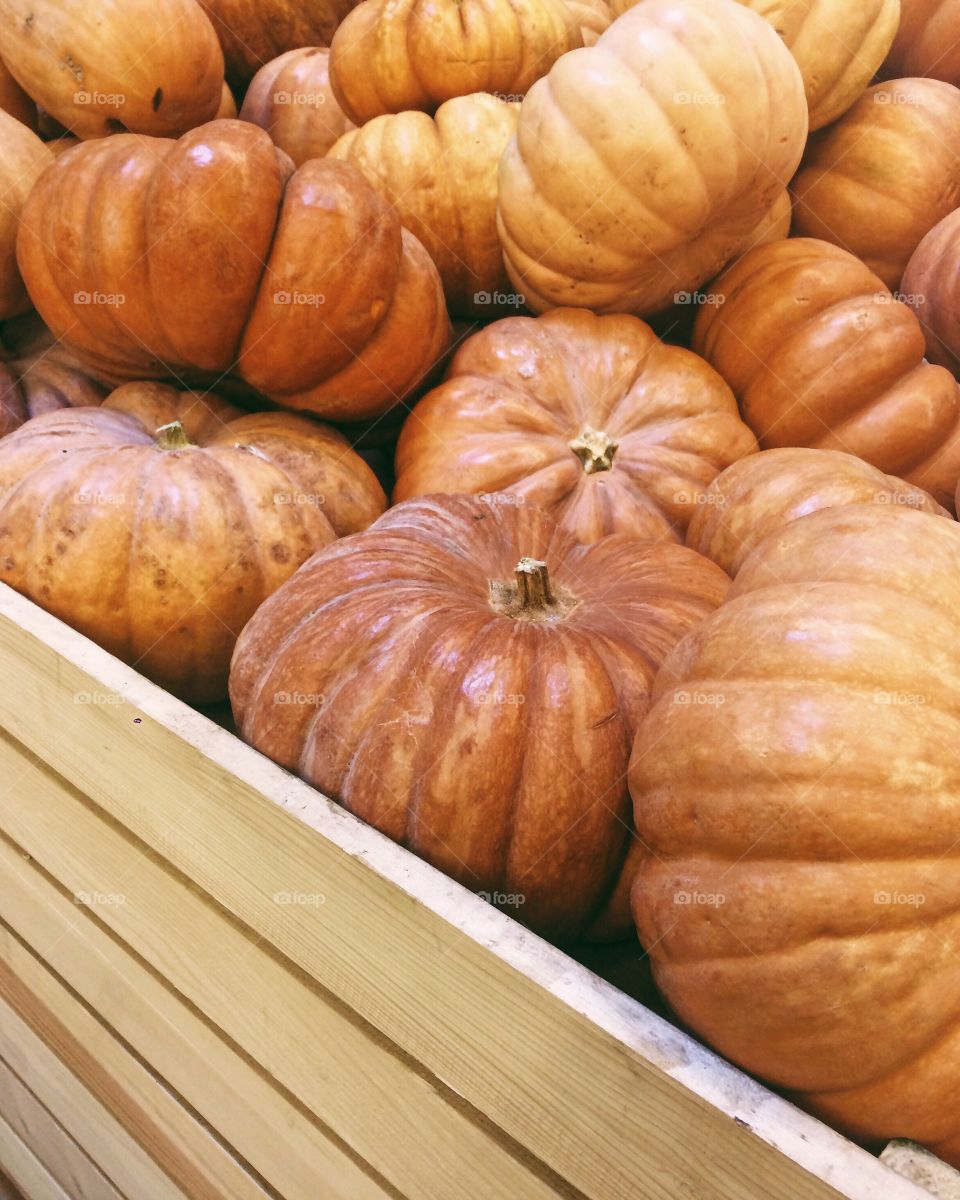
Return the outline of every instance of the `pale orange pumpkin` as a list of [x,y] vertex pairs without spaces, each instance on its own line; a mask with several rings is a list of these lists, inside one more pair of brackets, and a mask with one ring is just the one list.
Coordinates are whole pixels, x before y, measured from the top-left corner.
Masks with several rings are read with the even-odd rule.
[[904,300],[916,313],[924,332],[928,360],[948,368],[956,375],[960,370],[960,287],[957,282],[960,271],[960,209],[956,209],[931,229],[921,241],[912,255],[903,274],[901,289]]
[[231,669],[230,695],[243,738],[475,892],[522,897],[509,910],[537,931],[568,941],[590,929],[612,938],[629,930],[628,885],[633,863],[624,776],[632,735],[643,716],[656,667],[669,648],[722,601],[730,582],[720,569],[683,547],[616,536],[584,548],[533,506],[502,506],[463,496],[437,496],[399,504],[365,532],[318,553],[256,613],[239,640]]
[[942,80],[955,85],[960,83],[960,4],[955,0],[900,0],[901,15],[899,28],[883,69],[883,78],[919,76]]
[[11,73],[8,67],[0,59],[0,108],[14,117],[35,133],[38,132],[39,116],[36,103],[23,89]]
[[57,342],[32,313],[25,316],[4,324],[2,331],[3,352],[0,356],[0,437],[10,433],[32,417],[68,407],[90,407],[100,404],[110,390],[93,378],[64,346]]
[[0,111],[0,321],[28,311],[30,304],[16,260],[16,245],[21,215],[30,191],[45,169],[54,161],[54,157],[37,135],[24,124],[6,111]]
[[609,26],[616,16],[610,3],[605,0],[565,0],[567,7],[571,10],[579,25],[583,46],[591,46]]

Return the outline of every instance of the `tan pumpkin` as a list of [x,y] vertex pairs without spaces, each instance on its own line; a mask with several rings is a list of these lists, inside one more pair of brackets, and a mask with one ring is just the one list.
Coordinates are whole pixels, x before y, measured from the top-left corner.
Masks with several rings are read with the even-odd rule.
[[924,362],[924,335],[912,310],[895,299],[865,264],[838,247],[815,239],[793,238],[755,248],[709,286],[714,302],[699,309],[692,345],[724,378],[737,396],[743,418],[763,447],[804,446],[848,452],[931,493],[939,503],[951,508],[960,472],[960,388],[947,370]]
[[212,384],[231,371],[274,402],[340,420],[375,418],[418,389],[446,351],[450,332],[439,276],[427,252],[355,168],[335,160],[312,160],[296,171],[263,130],[241,121],[216,121],[175,141],[122,135],[84,145],[61,157],[30,195],[20,228],[18,255],[34,304],[50,328],[98,371],[112,378],[174,378]]
[[0,0],[0,55],[24,90],[71,133],[81,138],[97,138],[120,129],[162,136],[175,136],[216,116],[221,100],[224,75],[223,58],[213,28],[196,0],[98,0],[93,8],[87,0]]
[[522,300],[511,294],[496,224],[498,162],[516,127],[519,107],[483,93],[447,100],[432,117],[418,111],[382,116],[341,137],[330,150],[330,157],[350,162],[360,170],[397,213],[403,225],[419,238],[437,264],[450,310],[459,315],[495,316],[498,310],[522,307]]
[[358,126],[379,115],[413,110],[432,112],[445,101],[480,91],[517,101],[566,51],[584,45],[577,15],[563,0],[361,0],[339,27],[331,45],[330,76],[332,87],[343,110]]
[[591,46],[616,18],[612,6],[607,0],[565,0],[567,7],[571,10],[579,25],[583,46]]
[[819,510],[853,504],[873,504],[890,507],[905,507],[949,518],[950,514],[921,489],[881,472],[860,459],[838,451],[803,448],[770,449],[735,462],[717,476],[701,497],[687,531],[686,545],[720,565],[733,578],[756,546],[791,522]]
[[634,730],[642,719],[657,663],[674,643],[721,602],[730,583],[719,568],[682,547],[616,536],[585,548],[560,531],[547,515],[534,508],[489,504],[472,497],[437,496],[397,505],[366,532],[319,553],[258,611],[239,640],[231,671],[230,692],[237,725],[246,740],[469,888],[499,902],[532,928],[558,940],[573,940],[592,927],[611,937],[629,930],[629,907],[620,881],[633,875],[624,773]]
[[925,235],[912,255],[904,272],[901,287],[904,300],[916,313],[924,332],[928,360],[946,367],[955,374],[960,373],[960,287],[957,282],[960,271],[960,208],[944,218]]
[[31,305],[17,264],[16,245],[21,214],[31,189],[45,169],[54,161],[54,157],[37,135],[24,124],[5,111],[0,111],[0,319],[6,319],[28,311]]
[[39,115],[36,103],[23,89],[11,73],[8,67],[0,59],[0,108],[14,117],[35,133],[38,131]]
[[328,71],[329,50],[317,46],[287,51],[261,68],[250,83],[240,111],[240,119],[256,124],[269,133],[275,145],[287,153],[297,167],[312,158],[323,157],[340,136],[354,127],[340,108],[329,84]]
[[230,657],[237,634],[262,601],[320,546],[365,527],[383,510],[386,500],[372,473],[337,432],[297,416],[276,413],[242,414],[223,402],[156,384],[127,384],[98,408],[71,409],[39,416],[0,442],[0,578],[179,696],[201,704],[224,699]]
[[662,344],[642,321],[626,315],[597,316],[585,310],[555,310],[539,318],[517,317],[495,322],[467,340],[454,357],[446,381],[421,400],[406,421],[397,448],[396,500],[437,492],[498,493],[492,500],[505,505],[535,504],[550,512],[562,527],[582,542],[593,542],[614,532],[680,541],[707,487],[721,469],[758,448],[754,437],[739,418],[734,397],[720,377],[690,351]]
[[925,234],[960,202],[960,89],[933,79],[900,79],[871,87],[836,124],[812,137],[801,168],[792,185],[794,196],[794,234],[831,241],[857,255],[891,288],[897,288],[909,258]]
[[629,774],[637,831],[647,852],[632,892],[640,940],[650,953],[657,983],[681,1020],[722,1054],[785,1090],[847,1133],[882,1144],[891,1138],[915,1139],[960,1165],[960,1039],[957,1004],[960,883],[956,854],[960,791],[955,750],[960,722],[960,674],[956,652],[960,556],[960,526],[904,508],[862,504],[826,509],[793,522],[759,545],[741,568],[726,603],[675,648],[656,679],[654,707],[641,725]]
[[960,4],[955,0],[900,0],[901,16],[899,28],[883,69],[884,78],[916,77],[920,76],[941,80],[955,85],[960,83]]
[[499,227],[511,280],[535,312],[562,305],[650,314],[666,307],[677,292],[691,292],[749,246],[774,205],[783,206],[782,191],[799,162],[807,131],[806,103],[799,69],[769,23],[733,0],[647,0],[615,21],[594,46],[565,55],[530,92],[522,106],[516,137],[509,144],[500,165]]

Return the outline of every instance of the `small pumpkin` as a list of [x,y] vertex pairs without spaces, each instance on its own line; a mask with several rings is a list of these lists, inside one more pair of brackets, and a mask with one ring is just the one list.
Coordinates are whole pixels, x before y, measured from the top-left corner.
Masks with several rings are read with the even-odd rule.
[[290,414],[243,414],[216,398],[178,392],[164,385],[133,383],[117,389],[100,408],[73,408],[37,417],[0,442],[0,578],[172,692],[195,703],[213,703],[225,698],[228,667],[236,636],[261,602],[319,547],[368,525],[385,508],[385,498],[372,473],[336,431]]
[[709,286],[714,303],[702,307],[697,315],[692,346],[725,378],[738,399],[743,417],[763,448],[803,446],[844,451],[929,492],[942,506],[952,507],[960,470],[960,389],[948,371],[924,361],[924,336],[914,312],[893,297],[878,277],[850,253],[826,242],[804,238],[792,238],[755,248]]
[[287,153],[298,167],[311,158],[323,157],[338,138],[353,127],[340,108],[329,84],[328,69],[329,50],[317,47],[306,47],[288,51],[274,59],[259,70],[249,85],[240,112],[240,119],[256,124],[268,132],[275,145]]
[[329,151],[330,157],[348,161],[358,168],[397,213],[403,225],[419,238],[437,265],[450,311],[460,315],[492,316],[507,307],[522,308],[522,300],[511,294],[496,224],[498,162],[516,127],[519,107],[483,93],[451,99],[439,107],[433,117],[414,111],[378,117],[340,138]]
[[584,45],[577,15],[563,0],[362,0],[339,25],[331,46],[330,81],[342,109],[358,125],[384,114],[416,110],[432,113],[446,100],[483,91],[516,101],[567,51]]
[[769,23],[734,0],[647,0],[615,21],[593,46],[564,55],[524,98],[517,131],[500,164],[498,224],[511,280],[535,312],[563,305],[652,315],[667,306],[677,292],[691,292],[749,246],[774,205],[783,206],[782,193],[800,160],[807,132],[807,113],[801,72]]
[[538,318],[518,317],[498,321],[469,338],[456,353],[445,382],[424,397],[406,420],[397,448],[396,500],[437,492],[499,493],[492,500],[508,505],[535,504],[550,512],[564,529],[583,542],[593,542],[616,531],[642,537],[681,540],[703,494],[717,473],[732,462],[757,450],[756,440],[739,418],[735,399],[721,377],[690,351],[662,344],[644,322],[627,315],[596,316],[586,310],[555,310]]
[[956,767],[960,681],[955,650],[960,579],[960,530],[956,523],[905,508],[862,504],[822,510],[791,523],[760,544],[741,568],[726,603],[674,648],[658,675],[653,708],[640,727],[629,774],[636,826],[645,851],[633,890],[633,912],[658,985],[678,1017],[719,1052],[782,1089],[852,1136],[866,1140],[913,1139],[960,1165],[960,1138],[956,944],[960,890],[956,851],[960,788]]
[[960,156],[955,148],[960,142],[960,89],[931,79],[900,79],[876,85],[865,92],[837,123],[812,137],[794,184],[794,234],[835,242],[856,255],[892,289],[898,287],[908,260],[922,238],[934,225],[960,204]]
[[836,451],[805,448],[770,449],[735,462],[717,476],[702,496],[687,531],[686,545],[718,564],[732,578],[756,546],[791,522],[821,509],[853,504],[873,504],[891,507],[904,507],[949,518],[950,514],[921,489],[885,474],[855,456]]
[[231,670],[230,695],[238,727],[247,741],[475,892],[503,896],[513,915],[547,936],[569,942],[598,924],[608,937],[627,934],[630,916],[622,879],[631,843],[624,778],[632,735],[642,718],[656,667],[668,648],[722,601],[730,582],[720,569],[683,547],[614,536],[587,548],[557,529],[550,516],[530,506],[492,505],[470,496],[434,496],[397,505],[365,532],[320,552],[258,611],[238,641]]
[[956,374],[960,373],[960,288],[957,283],[960,272],[960,208],[939,221],[924,237],[912,255],[903,274],[901,290],[904,300],[917,314],[926,339],[926,356],[930,362],[940,364]]
[[22,88],[69,132],[81,138],[98,138],[120,129],[160,136],[175,136],[214,118],[221,102],[225,63],[213,29],[197,0],[98,0],[93,10],[87,0],[0,0],[0,55]]
[[190,132],[178,141],[121,135],[80,146],[59,159],[31,194],[19,229],[19,260],[34,303],[50,328],[96,370],[115,378],[176,378],[207,385],[231,371],[276,403],[339,420],[359,420],[378,416],[420,388],[447,348],[450,331],[439,274],[425,249],[353,166],[328,159],[312,160],[296,170],[263,130],[246,122],[221,120]]
[[100,404],[110,390],[93,378],[72,355],[56,342],[47,330],[36,322],[33,313],[3,325],[2,340],[6,351],[0,364],[0,437],[5,436],[33,417],[67,407],[88,407]]
[[16,244],[21,215],[31,189],[45,169],[54,161],[54,157],[37,135],[24,124],[6,111],[0,111],[0,319],[6,319],[28,311],[30,303],[16,260]]
[[900,0],[901,16],[898,31],[883,68],[883,78],[924,77],[936,79],[955,85],[960,84],[960,4],[955,0]]

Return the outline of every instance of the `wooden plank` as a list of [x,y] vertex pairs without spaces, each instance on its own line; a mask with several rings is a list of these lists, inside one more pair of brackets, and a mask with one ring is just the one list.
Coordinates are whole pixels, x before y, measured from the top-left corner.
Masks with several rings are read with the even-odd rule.
[[[869,1155],[738,1072],[674,1028],[359,822],[8,589],[0,591],[0,723],[249,926],[593,1200],[748,1200],[816,1200],[843,1195],[853,1200],[930,1200]],[[291,906],[277,914],[276,894],[318,891],[327,896],[323,920],[306,907]],[[107,703],[75,703],[79,697],[107,697]]]
[[30,946],[43,949],[43,959],[127,1044],[231,1145],[241,1148],[248,1163],[288,1200],[386,1200],[390,1194],[342,1149],[337,1141],[283,1093],[153,971],[43,875],[35,863],[0,838],[0,897],[15,898],[7,906],[0,900],[0,915]]
[[165,1176],[157,1191],[158,1196],[170,1194],[170,1182],[193,1200],[265,1200],[265,1190],[155,1076],[148,1071],[65,987],[4,924],[0,924],[0,996],[58,1056],[74,1075],[104,1107]]
[[11,1069],[0,1059],[0,1116],[43,1164],[47,1171],[73,1200],[124,1200],[121,1194]]
[[921,1146],[907,1140],[896,1140],[889,1143],[880,1155],[881,1160],[894,1171],[922,1187],[938,1200],[960,1200],[960,1171],[949,1166]]
[[[91,908],[95,917],[130,945],[210,1021],[405,1195],[429,1197],[438,1193],[479,1200],[552,1200],[559,1192],[513,1156],[512,1150],[473,1120],[460,1101],[419,1072],[264,947],[116,826],[103,820],[75,790],[41,764],[33,771],[23,749],[0,733],[0,776],[11,781],[0,795],[0,828],[74,896],[102,900]],[[194,1057],[196,1070],[207,1071],[208,1065]]]
[[[0,1168],[11,1180],[18,1190],[19,1195],[12,1200],[60,1200],[77,1200],[63,1190],[35,1155],[18,1136],[4,1119],[0,1116]],[[5,1200],[3,1180],[0,1176],[0,1197]]]

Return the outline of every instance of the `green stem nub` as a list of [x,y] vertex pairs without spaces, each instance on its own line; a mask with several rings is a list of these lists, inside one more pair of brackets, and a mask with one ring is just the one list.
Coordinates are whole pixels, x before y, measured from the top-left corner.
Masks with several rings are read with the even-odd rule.
[[191,442],[184,429],[183,425],[178,419],[158,428],[155,432],[155,443],[158,448],[167,451],[174,451],[192,447],[196,444]]
[[590,474],[612,469],[614,457],[619,445],[617,441],[611,438],[605,433],[585,426],[577,438],[569,443],[569,447],[581,462],[585,473]]

